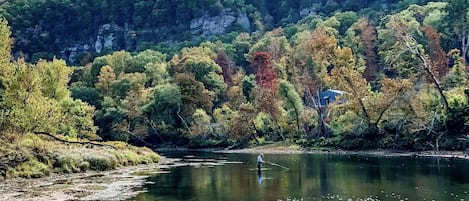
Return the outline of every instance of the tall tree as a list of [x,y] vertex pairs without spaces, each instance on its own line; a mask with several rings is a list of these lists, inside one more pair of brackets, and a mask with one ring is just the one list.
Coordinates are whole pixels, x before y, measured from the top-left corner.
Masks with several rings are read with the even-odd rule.
[[103,66],[105,67],[101,68],[100,73],[98,77],[98,81],[96,84],[96,89],[98,89],[104,97],[105,96],[109,96],[112,94],[111,87],[112,81],[113,83],[116,79],[116,75],[114,72],[113,68],[109,66]]
[[448,23],[450,33],[454,33],[458,38],[461,44],[461,48],[462,56],[466,65],[467,65],[467,55],[469,47],[469,0],[448,0],[448,4],[445,8],[446,14],[444,21]]
[[268,114],[275,120],[279,120],[279,109],[277,100],[276,95],[278,85],[277,80],[276,74],[274,70],[271,65],[272,58],[269,53],[265,52],[259,52],[254,54],[253,59],[252,65],[255,70],[256,74],[256,79],[258,87],[256,95],[256,109],[260,112],[264,112]]
[[423,26],[422,29],[429,40],[428,46],[429,52],[430,60],[432,64],[433,71],[437,73],[438,78],[440,79],[446,75],[448,71],[448,58],[445,53],[440,44],[441,43],[440,39],[440,35],[435,28],[434,28],[430,26]]
[[343,95],[347,101],[347,105],[354,111],[359,112],[365,121],[367,126],[365,134],[376,136],[379,132],[378,127],[384,115],[399,99],[403,97],[410,88],[412,84],[407,80],[395,80],[387,78],[380,80],[381,92],[372,92],[369,84],[356,69],[353,55],[350,48],[337,48],[335,52],[336,59],[334,67],[329,78],[331,83],[338,88],[348,92]]
[[440,95],[443,104],[447,113],[449,107],[447,99],[443,91],[443,89],[433,70],[427,55],[426,54],[422,45],[417,42],[412,33],[409,29],[410,29],[409,25],[397,17],[390,19],[387,25],[389,29],[393,31],[398,40],[396,42],[401,44],[405,46],[406,50],[416,57],[420,63],[420,71],[427,75],[430,80]]
[[[313,31],[306,31],[296,34],[294,57],[295,66],[299,69],[301,76],[301,84],[300,93],[304,95],[305,104],[309,107],[314,108],[318,115],[318,123],[316,129],[310,133],[310,128],[304,128],[306,135],[320,137],[328,137],[330,133],[326,120],[327,108],[322,108],[319,99],[319,92],[324,88],[323,79],[327,75],[329,66],[332,66],[334,59],[334,50],[337,46],[337,41],[334,35],[333,35],[322,28],[318,28]],[[305,127],[309,127],[311,126],[305,125]]]
[[285,80],[281,80],[279,84],[279,94],[282,99],[283,99],[283,103],[284,107],[290,115],[291,116],[293,116],[294,120],[295,120],[297,129],[300,130],[302,124],[301,123],[304,110],[303,103],[303,102],[300,96],[292,84]]
[[65,61],[56,59],[51,62],[41,61],[36,65],[38,71],[42,78],[42,86],[41,88],[44,96],[55,99],[59,101],[65,98],[70,96],[70,92],[68,89],[68,85],[72,71],[72,68],[67,67]]
[[367,19],[365,19],[361,21],[361,26],[362,32],[360,37],[363,42],[366,64],[366,68],[363,75],[367,81],[372,81],[376,80],[377,75],[378,71],[377,60],[377,55],[376,51],[377,47],[376,45],[377,39],[376,28],[372,22]]
[[230,88],[233,84],[233,76],[235,72],[234,66],[234,62],[231,60],[225,52],[219,52],[215,61],[222,69],[224,81]]

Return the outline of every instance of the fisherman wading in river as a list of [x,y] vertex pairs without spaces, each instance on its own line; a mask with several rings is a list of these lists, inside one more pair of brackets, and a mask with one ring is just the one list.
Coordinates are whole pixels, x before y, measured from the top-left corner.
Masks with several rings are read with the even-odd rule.
[[262,157],[264,156],[263,153],[260,153],[257,158],[257,169],[260,170],[261,170],[262,163],[264,162]]

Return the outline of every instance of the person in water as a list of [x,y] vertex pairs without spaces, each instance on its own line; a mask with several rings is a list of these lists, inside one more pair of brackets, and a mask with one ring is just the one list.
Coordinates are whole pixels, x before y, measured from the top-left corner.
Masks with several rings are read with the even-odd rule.
[[262,163],[264,162],[262,157],[264,156],[263,153],[260,153],[257,158],[257,166],[258,170],[261,170]]

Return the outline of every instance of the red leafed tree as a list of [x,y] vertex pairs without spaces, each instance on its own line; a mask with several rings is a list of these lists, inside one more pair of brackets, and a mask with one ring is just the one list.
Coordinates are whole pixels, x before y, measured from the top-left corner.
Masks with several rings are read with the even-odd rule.
[[275,70],[272,68],[271,63],[272,58],[270,54],[266,52],[259,52],[254,54],[253,60],[253,64],[254,70],[256,73],[256,79],[257,83],[261,88],[270,90],[273,94],[276,90],[277,86],[277,78]]
[[367,81],[373,81],[376,79],[377,71],[377,64],[376,43],[377,38],[376,35],[376,29],[373,23],[366,19],[362,21],[361,26],[362,31],[361,36],[361,40],[363,41],[364,51],[365,49],[366,64],[366,68],[364,73],[363,76]]
[[440,44],[440,35],[435,28],[434,28],[430,26],[424,26],[422,29],[426,36],[429,40],[428,46],[430,59],[431,59],[432,66],[432,70],[437,73],[438,77],[440,79],[445,76],[448,72],[448,59],[446,54],[442,48]]
[[228,56],[225,52],[219,52],[215,61],[222,69],[224,81],[228,86],[229,87],[233,86],[233,75],[235,74],[234,63]]
[[274,121],[278,121],[280,117],[279,107],[276,96],[277,84],[277,78],[275,70],[272,68],[271,63],[272,58],[270,54],[266,52],[259,52],[254,54],[252,63],[254,70],[256,73],[256,80],[259,88],[256,94],[256,102],[255,106],[257,111],[261,111],[266,113],[270,115]]

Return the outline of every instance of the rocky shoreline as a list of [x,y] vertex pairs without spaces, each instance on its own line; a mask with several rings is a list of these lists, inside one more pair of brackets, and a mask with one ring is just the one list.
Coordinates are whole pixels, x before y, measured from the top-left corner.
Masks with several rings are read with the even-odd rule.
[[0,200],[34,201],[73,200],[124,200],[133,197],[142,192],[142,186],[146,184],[146,178],[152,175],[160,173],[166,173],[161,171],[162,167],[170,167],[175,161],[163,158],[160,163],[123,167],[112,171],[96,172],[92,171],[84,173],[66,174],[59,174],[37,179],[28,179],[18,178],[8,179],[0,182]]

